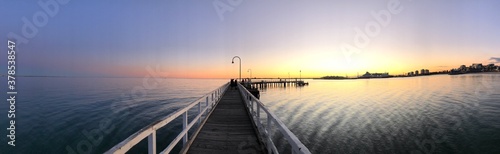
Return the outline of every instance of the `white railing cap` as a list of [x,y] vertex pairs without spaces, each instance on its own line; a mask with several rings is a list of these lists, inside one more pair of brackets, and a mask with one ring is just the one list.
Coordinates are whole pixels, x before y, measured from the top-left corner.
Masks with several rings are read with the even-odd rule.
[[292,147],[296,147],[300,149],[296,149],[298,150],[302,153],[308,154],[312,153],[309,150],[288,128],[273,112],[269,111],[261,101],[254,96],[244,87],[239,83],[238,82],[239,89],[246,93],[249,96],[254,100],[257,102],[258,106],[259,106],[269,115],[268,118],[271,117],[271,118],[279,127],[281,133],[286,137],[289,142],[289,144],[291,143],[295,144],[293,145],[291,144]]
[[148,136],[154,131],[155,131],[160,128],[161,128],[172,121],[183,113],[186,112],[194,106],[196,105],[206,97],[211,96],[212,93],[221,89],[227,88],[229,82],[213,90],[194,101],[190,103],[185,107],[176,111],[176,112],[170,114],[160,120],[158,120],[150,124],[131,135],[121,142],[114,146],[112,148],[105,152],[105,154],[117,154],[126,153],[129,149]]

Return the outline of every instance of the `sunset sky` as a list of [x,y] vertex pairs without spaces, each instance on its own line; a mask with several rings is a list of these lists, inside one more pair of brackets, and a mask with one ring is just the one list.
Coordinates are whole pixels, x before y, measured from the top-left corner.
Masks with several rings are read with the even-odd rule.
[[[388,72],[394,75],[425,68],[431,71],[448,70],[464,64],[481,63],[485,64],[493,62],[491,57],[500,57],[500,1],[496,0],[412,0],[393,1],[389,0],[332,0],[312,1],[298,0],[238,1],[216,0],[193,1],[174,0],[152,1],[70,1],[66,4],[57,3],[57,11],[47,13],[46,8],[34,1],[24,1],[2,0],[0,4],[1,23],[0,21],[1,47],[5,56],[7,51],[6,44],[8,38],[13,38],[12,32],[30,42],[18,42],[16,67],[19,75],[88,76],[128,76],[141,77],[147,75],[146,67],[159,68],[163,76],[177,78],[236,78],[238,74],[238,60],[231,64],[233,56],[242,57],[242,77],[249,77],[247,70],[251,68],[253,77],[276,77],[287,78],[289,72],[291,77],[298,77],[300,69],[303,77],[319,77],[328,75],[353,76],[367,72]],[[42,13],[46,15],[46,24],[39,27],[35,25],[37,32],[32,38],[23,34],[26,28],[26,21],[33,25],[35,19],[39,26],[44,20]],[[358,48],[357,52],[344,52],[346,44]],[[6,58],[2,56],[0,63],[6,64]],[[40,0],[40,2],[58,2],[55,0]],[[390,19],[382,15],[385,12],[390,14]],[[7,72],[3,66],[1,72]],[[47,8],[54,10],[54,5]]]

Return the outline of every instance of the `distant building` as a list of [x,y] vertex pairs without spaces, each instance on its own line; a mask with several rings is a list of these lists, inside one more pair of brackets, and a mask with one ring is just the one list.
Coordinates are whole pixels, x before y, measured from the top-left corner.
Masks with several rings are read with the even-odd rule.
[[495,71],[495,65],[493,64],[489,64],[485,66],[485,71],[489,71],[487,72],[491,71]]
[[430,73],[428,69],[421,69],[420,71],[420,75],[429,75]]
[[466,70],[467,69],[465,65],[461,65],[459,68],[459,70]]
[[462,65],[458,68],[450,70],[450,75],[464,74],[469,73],[489,72],[500,72],[500,68],[494,64],[483,65],[482,63],[473,63],[473,64],[468,67],[467,67],[464,65]]
[[[429,75],[430,73],[428,69],[421,69],[420,71],[420,75]],[[418,72],[417,70],[416,72]]]
[[472,63],[472,68],[479,70],[483,68],[483,67],[482,63],[474,63],[473,65]]
[[382,78],[389,77],[389,74],[387,73],[372,73],[366,72],[365,74],[360,77],[361,78]]
[[483,72],[483,65],[480,63],[475,63],[473,64],[469,67],[468,72]]
[[469,68],[464,65],[462,65],[458,68],[450,70],[450,73],[454,74],[461,73],[465,73],[469,71]]

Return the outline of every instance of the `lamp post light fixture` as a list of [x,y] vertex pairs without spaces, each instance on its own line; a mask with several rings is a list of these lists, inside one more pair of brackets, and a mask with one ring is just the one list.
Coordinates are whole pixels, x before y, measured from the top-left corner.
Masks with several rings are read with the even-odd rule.
[[250,78],[252,78],[252,70],[250,69],[248,69],[247,72],[250,72]]
[[299,80],[301,80],[301,70],[299,70],[300,76],[299,75]]
[[237,58],[239,59],[239,79],[241,82],[241,58],[238,56],[234,56],[232,59],[232,64],[234,64],[234,59]]

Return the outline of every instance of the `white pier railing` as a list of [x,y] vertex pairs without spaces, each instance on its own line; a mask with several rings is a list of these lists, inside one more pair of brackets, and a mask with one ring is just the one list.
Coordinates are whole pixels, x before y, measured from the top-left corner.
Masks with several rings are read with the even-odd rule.
[[[290,145],[292,149],[292,153],[297,154],[309,154],[311,153],[307,147],[295,136],[275,114],[268,110],[262,102],[251,94],[249,91],[240,84],[238,86],[248,110],[251,115],[261,137],[264,141],[263,142],[267,149],[269,154],[275,154],[279,153],[277,148],[275,144],[272,140],[273,135],[272,133],[275,128],[279,129],[279,133],[284,136]],[[266,124],[262,123],[261,116],[260,118],[261,112],[265,112],[266,118]]]
[[[148,139],[148,154],[156,154],[156,130],[157,130],[168,124],[178,117],[182,115],[183,129],[180,133],[161,153],[169,153],[182,138],[184,145],[188,140],[188,131],[197,123],[199,127],[202,120],[202,114],[208,115],[209,111],[213,110],[216,104],[222,96],[227,89],[229,85],[229,83],[226,84],[207,94],[195,101],[191,103],[187,106],[148,126],[131,135],[123,141],[113,147],[105,153],[108,154],[124,154],[129,150],[135,145],[147,137]],[[188,111],[197,105],[198,113],[196,117],[190,122],[188,122]],[[205,107],[202,109],[202,103],[205,103]],[[206,115],[205,118],[209,118]]]

